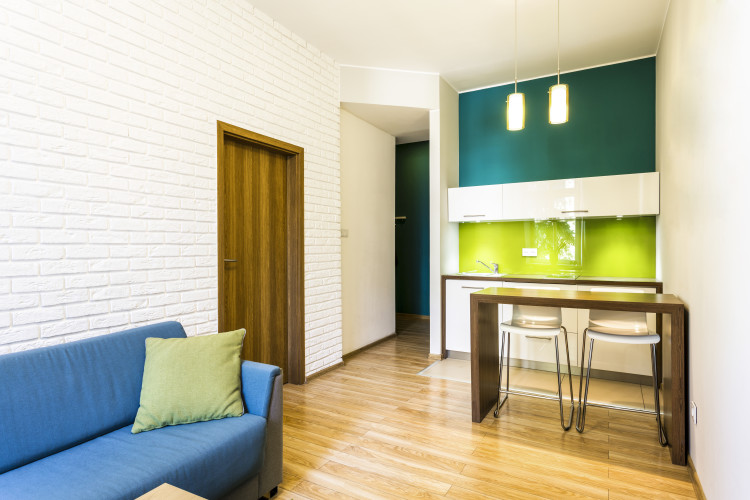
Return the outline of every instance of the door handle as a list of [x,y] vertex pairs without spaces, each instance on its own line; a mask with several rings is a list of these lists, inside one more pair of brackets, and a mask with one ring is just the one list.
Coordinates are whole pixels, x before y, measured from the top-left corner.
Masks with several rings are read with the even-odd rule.
[[480,287],[475,287],[463,286],[460,288],[466,289],[483,290],[486,288]]
[[561,210],[561,213],[586,213],[590,212],[586,209],[581,209],[583,210]]
[[235,259],[224,259],[224,262],[227,263],[234,263],[239,262]]

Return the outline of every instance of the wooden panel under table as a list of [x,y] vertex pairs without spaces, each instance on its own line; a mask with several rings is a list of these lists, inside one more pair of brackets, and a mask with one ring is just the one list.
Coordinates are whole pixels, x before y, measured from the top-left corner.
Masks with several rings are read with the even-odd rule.
[[471,294],[471,348],[472,420],[480,423],[492,407],[496,404],[498,396],[497,385],[499,373],[498,323],[497,304],[511,304],[642,312],[662,314],[668,314],[670,318],[665,324],[661,334],[662,346],[663,390],[664,399],[663,422],[671,450],[672,464],[686,465],[685,344],[684,317],[684,304],[674,295],[662,294],[599,292],[500,288],[493,287]]

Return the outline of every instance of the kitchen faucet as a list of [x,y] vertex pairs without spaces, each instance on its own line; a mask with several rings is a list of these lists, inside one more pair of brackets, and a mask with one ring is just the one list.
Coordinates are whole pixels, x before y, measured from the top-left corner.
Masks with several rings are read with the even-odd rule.
[[491,271],[495,274],[499,274],[499,266],[497,263],[491,262],[489,263],[492,264],[493,268],[491,268],[486,264],[480,260],[478,259],[477,258],[476,262],[481,264]]

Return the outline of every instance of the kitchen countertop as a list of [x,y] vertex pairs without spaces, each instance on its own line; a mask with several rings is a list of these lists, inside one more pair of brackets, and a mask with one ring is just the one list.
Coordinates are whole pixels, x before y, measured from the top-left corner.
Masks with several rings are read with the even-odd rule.
[[578,275],[573,273],[545,274],[512,274],[466,273],[444,274],[442,279],[458,279],[488,281],[526,282],[537,283],[561,284],[586,285],[600,285],[653,287],[657,288],[657,292],[661,294],[662,282],[653,278],[625,277],[612,277],[590,276]]

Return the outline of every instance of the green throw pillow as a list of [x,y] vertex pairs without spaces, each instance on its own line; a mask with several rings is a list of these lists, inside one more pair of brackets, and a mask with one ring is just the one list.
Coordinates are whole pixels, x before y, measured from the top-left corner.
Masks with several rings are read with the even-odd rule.
[[240,354],[246,329],[212,335],[174,339],[146,338],[146,354],[140,404],[131,432],[136,433],[173,425],[212,420],[243,415],[244,410],[241,394],[241,363]]

